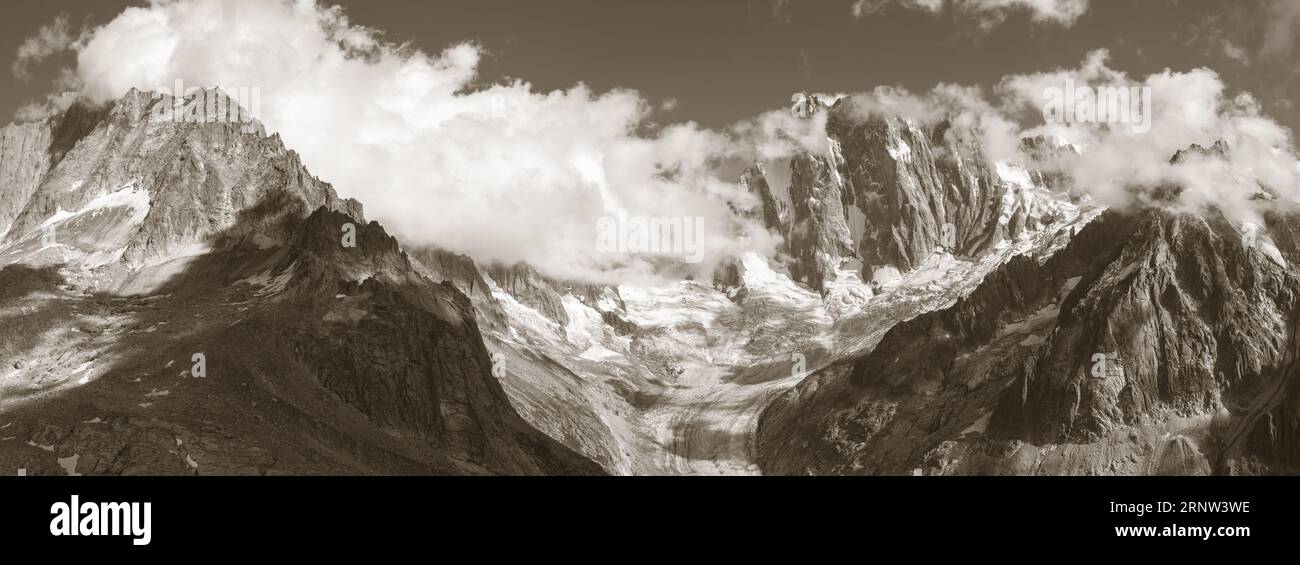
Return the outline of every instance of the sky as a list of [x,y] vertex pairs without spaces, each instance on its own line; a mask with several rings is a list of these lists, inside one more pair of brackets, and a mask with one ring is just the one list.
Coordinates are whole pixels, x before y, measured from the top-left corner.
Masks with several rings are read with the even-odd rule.
[[[1072,66],[1094,49],[1107,48],[1114,68],[1144,74],[1164,69],[1185,70],[1205,65],[1218,71],[1231,87],[1255,93],[1270,114],[1293,129],[1300,127],[1300,110],[1290,103],[1300,71],[1294,38],[1300,30],[1300,0],[1092,0],[1075,22],[1036,22],[1030,9],[1008,11],[1001,22],[987,22],[988,16],[955,10],[937,12],[897,2],[872,2],[874,13],[853,17],[854,0],[358,0],[337,2],[355,24],[381,30],[387,40],[435,52],[460,41],[476,41],[486,52],[478,80],[487,82],[518,76],[547,91],[583,82],[599,92],[618,87],[636,89],[652,102],[677,101],[670,118],[719,127],[786,104],[793,91],[860,92],[885,84],[923,91],[940,82],[992,86],[1005,75]],[[0,29],[0,51],[12,59],[21,43],[41,26],[63,15],[75,26],[105,22],[131,3],[118,0],[16,0],[11,1]],[[34,65],[29,80],[10,76],[10,87],[0,91],[0,112],[7,114],[47,92],[58,66]]]
[[[1133,204],[1132,185],[1187,185],[1175,207],[1218,206],[1239,221],[1259,221],[1257,187],[1266,186],[1287,202],[1300,202],[1300,171],[1292,133],[1300,119],[1289,95],[1296,80],[1300,0],[709,0],[351,1],[301,0],[169,0],[145,3],[110,0],[16,0],[0,24],[0,51],[11,56],[6,88],[0,90],[0,110],[21,121],[52,115],[73,101],[111,103],[131,88],[156,91],[180,80],[189,86],[250,87],[260,92],[258,118],[303,157],[305,165],[407,242],[436,245],[486,261],[527,261],[549,276],[598,282],[630,282],[664,275],[707,274],[721,261],[750,252],[772,254],[780,239],[735,210],[753,206],[756,199],[736,183],[736,163],[779,164],[799,152],[826,153],[825,113],[801,120],[789,112],[790,96],[799,91],[854,96],[863,111],[906,115],[923,122],[942,117],[978,133],[990,158],[1017,163],[1019,139],[1042,134],[1083,149],[1080,155],[1057,164],[1082,191],[1110,207]],[[1044,123],[1043,94],[1066,84],[1149,89],[1152,127],[1142,133],[1095,123]],[[692,219],[706,260],[685,264],[663,254],[609,253],[598,249],[600,219],[616,216]],[[1230,143],[1230,159],[1169,164],[1174,151],[1222,139]]]

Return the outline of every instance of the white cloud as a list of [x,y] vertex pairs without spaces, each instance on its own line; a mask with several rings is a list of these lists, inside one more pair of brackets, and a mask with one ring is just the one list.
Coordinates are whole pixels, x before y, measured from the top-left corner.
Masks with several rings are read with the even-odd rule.
[[[860,119],[875,113],[902,116],[924,124],[947,118],[955,125],[949,132],[976,131],[987,155],[994,160],[1025,161],[1018,149],[1023,138],[1039,136],[1072,144],[1082,151],[1078,154],[1064,152],[1054,162],[1037,164],[1066,173],[1075,191],[1106,205],[1120,207],[1149,204],[1196,212],[1215,206],[1235,220],[1259,223],[1261,207],[1300,205],[1300,172],[1291,131],[1264,115],[1257,100],[1247,94],[1231,95],[1219,75],[1205,67],[1184,72],[1165,71],[1144,77],[1133,77],[1109,67],[1106,50],[1092,51],[1077,68],[1007,76],[989,94],[975,88],[943,84],[922,95],[895,88],[880,88],[852,97]],[[1049,90],[1067,86],[1149,88],[1151,99],[1150,130],[1144,132],[1125,123],[1047,123],[1043,111]],[[1180,164],[1170,164],[1172,155],[1194,144],[1209,147],[1221,139],[1231,147],[1227,159],[1195,156]],[[1153,187],[1180,186],[1182,191],[1168,201],[1169,193],[1153,199]],[[1261,185],[1278,193],[1278,201],[1257,200]]]
[[[1123,124],[1042,123],[1021,131],[1021,136],[1042,135],[1062,139],[1082,148],[1082,154],[1057,163],[1073,180],[1077,189],[1089,193],[1108,205],[1122,206],[1145,200],[1132,190],[1133,186],[1156,187],[1167,184],[1184,187],[1173,206],[1197,210],[1216,205],[1237,220],[1253,220],[1261,203],[1254,199],[1260,184],[1279,192],[1283,203],[1290,205],[1300,202],[1300,171],[1290,130],[1264,115],[1257,100],[1247,94],[1230,95],[1219,74],[1204,67],[1184,72],[1165,71],[1145,77],[1133,77],[1108,67],[1105,50],[1093,52],[1078,69],[1007,77],[997,89],[1005,108],[1040,113],[1045,89],[1062,86],[1068,79],[1081,86],[1149,87],[1152,101],[1151,129],[1142,134]],[[1187,164],[1173,165],[1169,157],[1195,143],[1207,148],[1220,139],[1231,147],[1227,160],[1192,158]]]
[[[66,80],[97,100],[114,99],[130,88],[155,89],[182,79],[186,84],[260,88],[262,121],[299,152],[310,170],[366,205],[369,214],[408,242],[436,244],[481,260],[526,261],[555,276],[605,281],[632,280],[662,272],[662,258],[597,253],[597,220],[621,209],[640,216],[704,217],[705,273],[716,261],[746,250],[771,251],[775,241],[752,222],[733,216],[724,202],[753,203],[731,178],[718,178],[719,163],[741,157],[773,162],[799,151],[826,151],[825,114],[798,120],[785,108],[765,113],[721,133],[689,123],[659,127],[648,121],[655,106],[631,90],[597,93],[584,86],[542,93],[523,81],[482,85],[476,73],[482,50],[474,44],[453,45],[437,55],[386,44],[374,32],[351,25],[338,9],[322,7],[309,0],[191,0],[130,8],[78,44],[76,75]],[[1214,204],[1240,216],[1253,214],[1255,181],[1282,192],[1284,200],[1298,201],[1297,163],[1290,131],[1264,115],[1253,97],[1229,94],[1218,74],[1206,69],[1132,77],[1108,67],[1106,51],[1096,51],[1077,68],[1007,77],[989,94],[975,88],[944,84],[921,96],[888,87],[854,97],[863,112],[889,112],[928,122],[941,116],[979,132],[987,153],[995,159],[1016,159],[1021,137],[1046,134],[1082,146],[1083,154],[1056,164],[1075,178],[1075,187],[1113,206],[1132,203],[1131,186],[1176,183],[1187,186],[1176,205],[1198,207]],[[1044,89],[1062,86],[1068,78],[1079,85],[1149,86],[1154,97],[1151,130],[1145,134],[1103,124],[1043,124]],[[1196,160],[1176,167],[1168,163],[1171,154],[1194,143],[1208,147],[1221,138],[1232,146],[1230,161]]]
[[[182,79],[186,84],[260,87],[261,120],[301,154],[309,169],[367,207],[367,213],[408,242],[436,244],[481,260],[527,261],[550,275],[611,281],[650,276],[662,267],[663,257],[597,254],[596,221],[623,208],[633,215],[705,218],[705,261],[700,267],[746,249],[769,250],[775,243],[729,212],[724,202],[748,199],[732,179],[715,178],[713,165],[736,148],[727,136],[689,123],[653,128],[646,121],[653,106],[632,90],[597,93],[580,84],[566,90],[539,93],[524,81],[473,87],[482,50],[474,44],[457,44],[436,55],[384,43],[376,34],[350,24],[339,9],[321,7],[312,1],[198,0],[130,8],[91,34],[79,52],[77,70],[87,94],[99,100],[114,99],[132,87],[150,91]],[[742,241],[733,234],[744,224],[752,237]]]
[[1090,0],[857,0],[851,7],[851,13],[856,18],[868,17],[879,13],[887,7],[892,5],[938,13],[946,10],[970,15],[979,18],[983,25],[990,26],[1000,22],[1011,12],[1028,11],[1034,21],[1067,25],[1071,25],[1088,10]]

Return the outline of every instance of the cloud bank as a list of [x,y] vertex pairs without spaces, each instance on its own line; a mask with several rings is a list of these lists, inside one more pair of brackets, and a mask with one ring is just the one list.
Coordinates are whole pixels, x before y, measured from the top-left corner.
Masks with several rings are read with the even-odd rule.
[[[751,220],[731,212],[758,204],[721,165],[738,160],[773,162],[803,151],[826,152],[825,113],[799,120],[782,107],[718,132],[689,122],[657,126],[674,102],[651,103],[631,89],[598,93],[583,85],[542,93],[524,81],[483,82],[477,71],[485,50],[476,44],[456,44],[436,54],[386,42],[378,32],[352,25],[340,10],[308,0],[161,1],[130,9],[71,43],[78,63],[59,82],[98,102],[115,99],[132,87],[153,90],[182,79],[186,84],[260,88],[261,120],[301,154],[309,169],[367,207],[368,213],[408,243],[437,245],[484,261],[528,262],[551,276],[600,282],[630,282],[665,275],[706,274],[721,260],[748,251],[771,253],[778,240]],[[888,86],[854,96],[861,112],[899,114],[925,123],[942,118],[978,134],[988,155],[995,160],[1027,162],[1019,150],[1023,138],[1041,137],[1078,147],[1036,167],[1060,170],[1073,180],[1073,189],[1112,207],[1150,201],[1152,187],[1183,186],[1159,204],[1191,209],[1218,206],[1240,221],[1256,221],[1260,207],[1300,201],[1300,175],[1291,132],[1266,116],[1249,94],[1231,94],[1217,73],[1206,68],[1133,77],[1109,67],[1107,53],[1099,49],[1075,68],[1005,77],[992,91],[944,83],[921,95]],[[1089,86],[1148,87],[1153,98],[1150,132],[1136,133],[1128,126],[1102,123],[1045,123],[1043,93],[1068,83]],[[703,262],[692,265],[668,256],[601,252],[599,222],[620,215],[702,221]],[[1087,2],[1073,2],[1074,12],[1050,2],[972,1],[961,4],[996,9],[1035,7],[1044,14],[1080,14]],[[1231,148],[1227,159],[1197,156],[1172,165],[1169,157],[1193,144],[1209,147],[1222,138]],[[1260,201],[1261,186],[1276,195]]]
[[851,5],[851,13],[856,18],[863,18],[877,14],[889,7],[894,6],[937,13],[948,11],[977,18],[987,28],[1002,21],[1011,13],[1019,11],[1028,12],[1034,21],[1070,26],[1088,10],[1090,0],[858,0]]
[[[879,113],[906,117],[925,124],[948,118],[956,127],[949,131],[973,130],[979,135],[989,158],[1063,173],[1074,190],[1110,207],[1155,205],[1189,212],[1217,208],[1239,222],[1260,223],[1261,210],[1276,207],[1294,209],[1300,201],[1300,163],[1297,159],[1292,131],[1265,115],[1258,100],[1247,93],[1231,93],[1219,75],[1206,67],[1179,72],[1167,70],[1140,78],[1108,67],[1108,51],[1096,50],[1075,68],[1007,76],[989,92],[945,83],[922,95],[893,87],[856,95],[854,108],[865,114]],[[1086,123],[1048,119],[1044,112],[1049,93],[1067,86],[1094,91],[1107,87],[1142,90],[1150,96],[1149,131],[1118,122]],[[1046,161],[1033,161],[1020,150],[1023,139],[1040,137],[1059,147],[1072,146],[1075,150],[1058,152]],[[1195,144],[1208,149],[1221,139],[1230,148],[1226,156],[1189,152],[1179,163],[1171,163],[1171,157]]]
[[753,199],[731,179],[718,179],[716,163],[743,150],[792,151],[804,140],[816,140],[807,124],[783,123],[773,114],[737,129],[748,136],[771,136],[772,140],[736,140],[733,132],[709,131],[689,122],[659,127],[652,122],[655,106],[630,89],[598,93],[581,84],[565,90],[540,92],[524,81],[481,83],[476,70],[485,50],[476,44],[458,44],[436,54],[385,42],[379,32],[352,25],[340,9],[305,0],[157,1],[145,7],[130,7],[108,23],[91,31],[77,49],[76,79],[82,94],[96,101],[114,100],[129,89],[156,90],[182,79],[185,84],[260,88],[261,121],[299,152],[310,171],[333,184],[342,195],[360,199],[369,214],[409,243],[438,245],[486,261],[527,262],[556,277],[604,281],[637,280],[662,271],[668,257],[597,252],[597,222],[620,211],[634,217],[703,218],[704,262],[692,267],[706,273],[716,261],[749,250],[769,252],[777,242],[751,220],[731,214],[727,202],[744,207]]

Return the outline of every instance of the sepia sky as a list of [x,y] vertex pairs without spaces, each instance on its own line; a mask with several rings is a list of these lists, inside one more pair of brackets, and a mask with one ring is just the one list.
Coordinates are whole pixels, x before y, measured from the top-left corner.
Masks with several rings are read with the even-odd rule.
[[[486,53],[477,80],[488,83],[507,77],[522,78],[541,90],[567,88],[581,81],[598,92],[616,88],[633,88],[650,101],[672,109],[664,119],[695,121],[716,128],[785,104],[793,91],[856,92],[887,84],[924,92],[939,82],[991,86],[1006,75],[1074,66],[1095,48],[1109,49],[1111,68],[1142,75],[1168,68],[1178,71],[1204,66],[1217,71],[1229,87],[1254,93],[1271,116],[1294,129],[1300,126],[1300,112],[1290,102],[1298,74],[1296,34],[1300,24],[1300,0],[964,0],[931,9],[932,0],[346,0],[338,2],[353,23],[383,31],[385,39],[436,52],[459,41],[476,41]],[[0,48],[12,66],[20,45],[45,25],[64,15],[71,36],[84,26],[104,24],[127,6],[144,3],[115,0],[10,0],[0,27]],[[7,73],[5,89],[0,89],[0,112],[7,114],[47,93],[61,65],[74,57],[66,53],[30,65],[23,79]],[[1084,11],[1070,21],[1053,18],[1053,4],[1084,4]],[[1027,7],[1007,9],[982,8],[981,4],[1014,4],[1019,1]]]

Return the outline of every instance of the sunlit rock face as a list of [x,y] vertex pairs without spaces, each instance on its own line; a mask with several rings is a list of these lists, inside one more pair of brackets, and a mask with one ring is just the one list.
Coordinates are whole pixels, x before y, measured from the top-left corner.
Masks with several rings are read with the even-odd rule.
[[[988,276],[976,290],[953,306],[894,326],[868,355],[811,380],[821,386],[779,400],[765,417],[764,470],[785,473],[950,474],[1149,474],[1284,473],[1297,457],[1295,445],[1284,440],[1297,429],[1287,411],[1297,403],[1295,313],[1300,306],[1300,281],[1296,272],[1250,243],[1222,216],[1180,214],[1151,209],[1134,213],[1110,212],[1081,231],[1065,249],[1043,262],[1020,256]],[[803,437],[794,449],[778,449],[782,438]]]
[[846,265],[859,273],[865,281],[886,273],[907,273],[920,265],[937,250],[974,258],[1008,241],[1017,241],[1062,219],[1072,205],[1064,195],[1053,193],[1044,174],[988,158],[975,132],[953,128],[947,121],[924,125],[905,118],[865,113],[846,97],[829,109],[827,154],[801,154],[790,161],[789,211],[781,200],[762,196],[771,192],[761,170],[746,170],[743,183],[762,198],[764,224],[787,240],[783,250],[792,258],[790,270],[795,279],[819,291]]
[[199,92],[179,102],[168,96],[133,90],[105,108],[88,108],[76,103],[64,113],[41,122],[6,127],[3,137],[16,147],[12,166],[7,149],[0,174],[15,181],[4,183],[0,196],[0,218],[10,225],[3,241],[24,256],[46,247],[40,235],[62,244],[68,260],[80,260],[93,267],[120,261],[129,268],[151,263],[204,244],[210,236],[231,226],[239,212],[251,206],[269,191],[284,190],[302,200],[311,210],[322,205],[363,217],[359,203],[339,198],[330,186],[307,172],[297,154],[284,146],[278,135],[266,136],[260,124],[196,113],[194,107],[219,98],[227,108],[235,104],[216,89]]
[[0,439],[0,466],[28,469],[29,474],[602,474],[602,467],[531,426],[513,407],[479,329],[471,296],[484,297],[485,287],[470,263],[451,256],[427,255],[431,268],[414,261],[378,222],[365,222],[358,202],[342,199],[303,168],[299,157],[254,122],[173,121],[157,110],[173,100],[133,91],[108,107],[92,110],[74,106],[63,116],[3,130],[3,199],[14,220],[0,248]]

